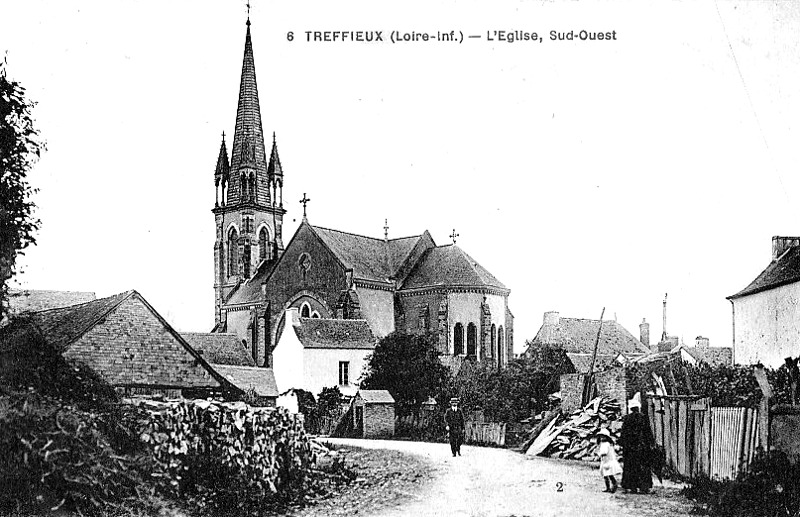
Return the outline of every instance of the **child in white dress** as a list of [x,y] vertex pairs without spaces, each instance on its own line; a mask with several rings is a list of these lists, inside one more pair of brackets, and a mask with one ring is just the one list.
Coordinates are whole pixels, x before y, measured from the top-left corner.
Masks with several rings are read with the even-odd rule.
[[617,483],[616,476],[622,474],[622,469],[614,449],[613,440],[608,429],[604,428],[597,432],[597,440],[598,448],[597,453],[600,458],[600,472],[604,479],[606,487],[604,491],[614,493],[617,489]]

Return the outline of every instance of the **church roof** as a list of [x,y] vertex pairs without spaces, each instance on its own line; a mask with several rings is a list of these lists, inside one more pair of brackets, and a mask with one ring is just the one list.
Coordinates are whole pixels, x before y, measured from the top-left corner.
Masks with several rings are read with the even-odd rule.
[[800,281],[800,246],[792,247],[775,260],[746,287],[737,293],[728,297],[728,299],[734,299],[764,291]]
[[436,286],[450,287],[461,286],[476,286],[506,289],[504,285],[487,270],[455,244],[429,248],[404,282],[402,288],[409,289]]
[[95,292],[64,291],[48,290],[26,290],[9,290],[8,299],[9,305],[11,312],[18,313],[30,311],[38,311],[75,305],[95,300]]
[[[532,345],[554,345],[563,347],[567,353],[582,354],[589,354],[593,353],[600,320],[572,318],[562,318],[556,324],[550,323],[543,323],[532,342]],[[598,355],[635,354],[648,354],[649,350],[641,342],[615,321],[603,320],[600,340],[598,346]]]
[[188,343],[203,356],[204,359],[210,363],[237,366],[256,366],[252,357],[236,334],[230,333],[204,333],[182,332],[181,334]]
[[354,278],[386,282],[389,278],[393,278],[419,240],[423,235],[385,240],[316,226],[312,226],[314,231],[345,266],[352,269]]
[[350,320],[307,318],[300,318],[299,323],[293,327],[296,335],[301,344],[306,348],[351,349],[374,349],[378,340],[372,332],[366,320]]

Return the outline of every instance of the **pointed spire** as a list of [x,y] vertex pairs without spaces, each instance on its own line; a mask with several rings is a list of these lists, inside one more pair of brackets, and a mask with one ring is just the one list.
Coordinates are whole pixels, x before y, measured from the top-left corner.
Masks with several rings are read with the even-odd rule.
[[230,168],[226,145],[225,140],[225,135],[223,131],[222,136],[222,141],[220,149],[217,163],[215,171],[215,177],[222,179],[228,180],[229,176]]
[[253,53],[249,17],[248,17],[240,87],[234,136],[231,154],[231,170],[233,178],[231,198],[231,204],[238,202],[241,198],[242,192],[241,185],[235,184],[240,176],[240,170],[245,167],[256,170],[256,182],[257,202],[265,205],[269,204],[269,190],[266,186],[266,157]]
[[276,138],[275,132],[273,132],[273,143],[269,163],[267,169],[267,173],[270,178],[277,176],[282,176],[283,174],[277,147]]

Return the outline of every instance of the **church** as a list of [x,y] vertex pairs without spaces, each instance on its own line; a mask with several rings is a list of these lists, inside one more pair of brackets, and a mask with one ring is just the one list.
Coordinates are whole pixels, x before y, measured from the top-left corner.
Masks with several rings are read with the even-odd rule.
[[303,220],[287,245],[283,245],[282,226],[285,213],[283,194],[284,176],[274,131],[267,154],[260,110],[250,25],[248,18],[235,129],[229,158],[224,132],[214,172],[216,240],[214,246],[215,332],[235,333],[245,342],[257,366],[272,367],[272,354],[287,323],[287,313],[295,310],[301,321],[307,319],[337,320],[341,332],[347,333],[347,321],[366,323],[377,340],[394,331],[433,333],[442,361],[451,362],[469,359],[488,362],[500,368],[513,356],[513,316],[508,307],[509,289],[455,244],[455,232],[452,243],[438,246],[428,232],[401,238],[388,238],[388,227],[380,239],[310,224],[306,212],[307,196],[302,197]]

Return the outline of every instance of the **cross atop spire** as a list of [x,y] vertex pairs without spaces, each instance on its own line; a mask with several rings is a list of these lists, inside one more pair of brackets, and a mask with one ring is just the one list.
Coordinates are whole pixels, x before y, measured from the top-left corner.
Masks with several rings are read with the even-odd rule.
[[247,21],[246,23],[249,27],[250,23],[250,12],[251,6],[249,0],[248,0],[246,4],[247,10]]
[[448,236],[452,239],[454,245],[455,243],[456,245],[456,238],[460,236],[460,234],[457,234],[455,229],[453,229],[452,235]]
[[307,222],[306,206],[307,204],[310,200],[310,198],[307,198],[306,193],[304,193],[303,197],[300,201],[300,202],[303,206],[303,220]]
[[389,218],[385,219],[385,224],[383,228],[384,230],[384,235],[385,241],[388,241],[388,230],[389,228],[388,223],[388,219]]

